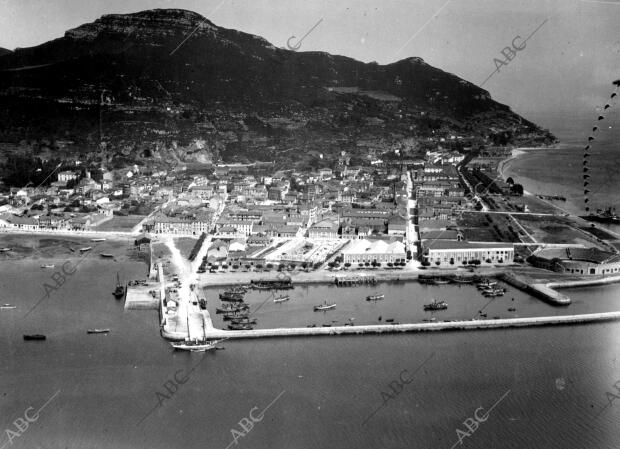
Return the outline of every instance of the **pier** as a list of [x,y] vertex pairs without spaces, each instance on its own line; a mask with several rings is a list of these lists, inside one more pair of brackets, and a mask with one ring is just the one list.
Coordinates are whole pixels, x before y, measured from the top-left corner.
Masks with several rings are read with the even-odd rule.
[[234,339],[280,337],[343,335],[378,334],[395,333],[442,331],[458,331],[492,329],[532,327],[537,326],[566,325],[596,323],[620,320],[620,312],[608,312],[592,314],[502,319],[462,321],[427,323],[385,325],[372,325],[302,328],[286,328],[231,331],[212,328],[204,334],[207,339]]
[[338,286],[344,286],[367,285],[374,285],[378,282],[375,276],[367,275],[359,274],[361,275],[337,276],[335,278],[335,284]]

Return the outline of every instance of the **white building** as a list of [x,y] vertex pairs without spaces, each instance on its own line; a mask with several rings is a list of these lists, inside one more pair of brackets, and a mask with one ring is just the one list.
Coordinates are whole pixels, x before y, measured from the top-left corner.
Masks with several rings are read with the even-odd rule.
[[342,251],[345,263],[355,264],[369,262],[389,263],[400,262],[406,262],[406,253],[404,243],[397,241],[390,243],[381,240],[377,240],[373,241],[364,239],[352,240]]
[[491,243],[477,242],[475,243],[464,241],[434,240],[423,244],[423,256],[425,260],[433,264],[439,263],[445,265],[460,265],[464,262],[474,260],[478,260],[482,263],[500,263],[509,264],[514,262],[514,245],[511,243]]

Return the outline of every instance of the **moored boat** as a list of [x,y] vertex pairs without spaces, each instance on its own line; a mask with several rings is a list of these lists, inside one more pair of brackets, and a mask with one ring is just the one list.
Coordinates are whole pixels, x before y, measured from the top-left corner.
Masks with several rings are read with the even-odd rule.
[[226,291],[224,292],[219,294],[219,297],[222,301],[239,302],[243,301],[244,297],[244,294],[239,292]]
[[441,278],[436,278],[438,279],[434,279],[433,283],[436,285],[440,285],[449,284],[451,281],[449,279]]
[[236,324],[246,324],[253,325],[257,324],[257,320],[258,319],[254,318],[244,317],[246,318],[235,318],[231,319],[231,323]]
[[46,269],[50,268],[54,268],[56,266],[53,264],[45,264],[41,265],[41,268]]
[[171,346],[176,350],[183,350],[193,352],[204,352],[208,350],[217,349],[216,345],[225,339],[217,340],[197,340],[187,340],[183,342],[171,343]]
[[113,258],[114,256],[113,254],[105,253],[100,253],[101,257],[106,258]]
[[0,305],[0,310],[3,310],[14,309],[17,307],[10,304],[2,304],[4,305]]
[[119,274],[117,271],[117,282],[116,287],[114,293],[113,293],[116,299],[122,299],[125,294],[125,287],[121,284]]
[[4,247],[6,248],[2,248],[1,247],[0,252],[8,252],[12,250],[12,248]]
[[102,334],[109,333],[110,331],[110,329],[100,329],[94,328],[96,329],[89,329],[87,330],[87,334]]
[[228,329],[233,330],[251,330],[254,328],[249,324],[234,324],[234,323],[228,325]]
[[90,242],[99,242],[106,241],[106,239],[104,238],[94,238],[90,240],[92,241]]
[[237,312],[241,312],[246,310],[250,307],[245,303],[241,304],[242,303],[235,305],[232,304],[228,305],[223,305],[220,307],[216,307],[216,314],[230,313]]
[[90,251],[93,248],[89,246],[90,247],[87,247],[79,248],[79,251],[82,252]]
[[444,310],[448,308],[447,302],[443,301],[437,301],[436,299],[432,299],[431,303],[423,305],[425,311]]

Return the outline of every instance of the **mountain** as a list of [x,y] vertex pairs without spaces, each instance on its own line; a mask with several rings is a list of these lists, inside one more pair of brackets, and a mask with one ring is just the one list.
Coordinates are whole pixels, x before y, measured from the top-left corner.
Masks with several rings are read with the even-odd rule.
[[12,53],[12,51],[11,50],[0,47],[0,56],[10,53]]
[[365,63],[346,57],[320,52],[298,52],[277,48],[261,37],[217,26],[195,12],[176,9],[158,9],[129,14],[111,14],[66,32],[63,37],[32,48],[22,48],[0,56],[0,151],[7,153],[31,152],[42,157],[98,158],[117,165],[149,162],[278,160],[286,164],[336,154],[346,150],[354,153],[361,141],[390,146],[404,139],[459,135],[474,137],[479,142],[505,141],[538,145],[552,142],[556,138],[493,100],[488,92],[456,76],[432,67],[419,58],[409,58],[390,64]]

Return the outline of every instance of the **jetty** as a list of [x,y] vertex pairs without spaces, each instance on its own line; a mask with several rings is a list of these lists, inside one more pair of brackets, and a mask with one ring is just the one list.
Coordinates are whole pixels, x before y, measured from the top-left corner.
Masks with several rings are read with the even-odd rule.
[[445,331],[458,331],[492,329],[533,327],[538,326],[569,325],[608,322],[620,320],[620,312],[611,312],[590,314],[538,317],[480,320],[406,324],[345,326],[305,328],[286,328],[231,331],[211,328],[205,332],[205,338],[210,339],[235,339],[281,337],[297,337],[339,335],[378,334],[416,332]]
[[334,281],[337,286],[345,286],[368,285],[374,285],[378,282],[375,276],[367,275],[359,274],[361,275],[336,276]]

